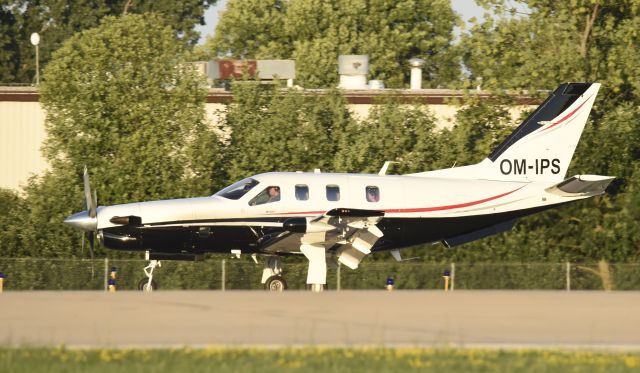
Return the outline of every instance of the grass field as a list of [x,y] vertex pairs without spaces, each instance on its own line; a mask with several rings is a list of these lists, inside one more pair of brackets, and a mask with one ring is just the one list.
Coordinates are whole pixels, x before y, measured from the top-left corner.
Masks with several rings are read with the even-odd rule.
[[397,348],[392,349],[376,348],[297,348],[275,349],[242,348],[162,349],[70,349],[62,348],[0,348],[0,372],[121,372],[125,371],[146,372],[180,371],[197,372],[302,372],[310,371],[339,372],[402,372],[409,371],[432,372],[594,372],[636,372],[640,370],[640,353],[623,353],[579,351],[520,350],[439,349]]

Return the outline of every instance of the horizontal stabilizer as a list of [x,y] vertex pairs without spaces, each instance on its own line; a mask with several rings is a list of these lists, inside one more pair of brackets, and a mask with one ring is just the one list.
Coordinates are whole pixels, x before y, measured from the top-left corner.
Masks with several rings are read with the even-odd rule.
[[480,239],[486,237],[508,231],[513,227],[517,219],[513,219],[489,227],[478,230],[465,234],[444,239],[442,242],[445,246],[449,248],[460,245]]
[[593,196],[603,194],[608,186],[615,178],[610,176],[590,175],[576,175],[557,184],[546,189],[547,192],[553,194],[570,197],[581,196]]

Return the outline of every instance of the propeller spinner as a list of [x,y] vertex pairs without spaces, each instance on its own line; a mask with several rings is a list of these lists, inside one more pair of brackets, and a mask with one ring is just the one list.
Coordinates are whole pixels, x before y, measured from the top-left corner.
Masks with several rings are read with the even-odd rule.
[[64,221],[64,223],[74,228],[89,232],[96,231],[97,227],[97,208],[96,193],[92,195],[90,185],[88,172],[85,165],[83,177],[84,183],[84,192],[86,207],[86,211],[79,212],[68,217]]

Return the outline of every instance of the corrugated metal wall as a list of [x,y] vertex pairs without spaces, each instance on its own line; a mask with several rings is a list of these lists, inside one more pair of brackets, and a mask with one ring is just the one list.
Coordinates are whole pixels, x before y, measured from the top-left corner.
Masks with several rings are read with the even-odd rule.
[[44,125],[45,115],[38,102],[0,101],[0,188],[18,189],[20,185],[25,183],[32,174],[40,173],[49,166],[41,155],[40,149],[45,138],[45,132]]
[[[38,174],[47,169],[48,165],[42,156],[40,150],[46,135],[44,127],[45,114],[38,101],[39,97],[36,90],[31,87],[0,87],[0,188],[7,188],[17,190],[26,183],[31,175]],[[436,119],[436,125],[438,129],[452,126],[454,117],[460,107],[449,103],[443,97],[463,98],[461,92],[446,90],[426,90],[415,95],[430,108]],[[224,115],[225,103],[232,99],[231,93],[220,89],[212,89],[207,97],[206,110],[209,123],[217,128]],[[380,91],[347,91],[345,95],[349,104],[349,109],[360,119],[366,118],[371,107]],[[521,100],[520,105],[512,107],[511,112],[514,121],[520,115],[523,109],[530,109],[535,107],[535,103],[526,97]],[[221,135],[229,135],[222,130]]]

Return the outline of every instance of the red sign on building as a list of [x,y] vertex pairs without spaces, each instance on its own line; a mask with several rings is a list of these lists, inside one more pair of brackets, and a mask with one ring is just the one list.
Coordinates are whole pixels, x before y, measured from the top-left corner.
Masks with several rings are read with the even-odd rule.
[[218,60],[219,75],[219,79],[241,78],[246,75],[250,77],[254,77],[256,73],[257,69],[257,60]]

